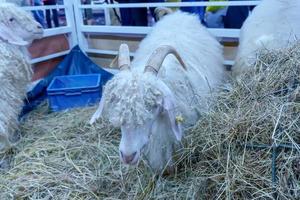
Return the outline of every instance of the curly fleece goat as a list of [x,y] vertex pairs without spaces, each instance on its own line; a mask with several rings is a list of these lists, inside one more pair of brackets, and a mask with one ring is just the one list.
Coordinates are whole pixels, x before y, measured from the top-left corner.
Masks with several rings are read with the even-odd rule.
[[26,86],[30,83],[32,72],[28,59],[26,47],[29,44],[35,39],[40,38],[42,35],[43,31],[40,25],[36,22],[34,20],[30,13],[27,12],[13,4],[7,3],[0,3],[0,86],[0,132],[0,153],[6,151],[11,145],[10,138],[12,138],[18,126],[18,116],[22,106],[26,91]]
[[[137,164],[141,153],[145,154],[145,158],[155,171],[161,171],[166,167],[173,167],[172,155],[175,147],[181,139],[184,129],[193,125],[200,117],[202,112],[207,112],[208,102],[206,97],[210,95],[211,91],[220,85],[224,76],[222,47],[201,24],[196,16],[178,11],[165,17],[155,25],[152,32],[141,42],[131,65],[129,64],[128,49],[122,44],[120,48],[119,67],[123,70],[106,84],[102,102],[91,120],[92,124],[101,114],[116,126],[121,127],[122,136],[120,144],[120,156],[122,161],[127,164]],[[127,51],[127,57],[121,54]]]

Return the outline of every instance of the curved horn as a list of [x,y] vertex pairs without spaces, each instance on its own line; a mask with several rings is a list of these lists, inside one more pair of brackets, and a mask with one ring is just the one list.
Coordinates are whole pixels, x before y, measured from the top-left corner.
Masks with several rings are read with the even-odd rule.
[[130,70],[130,63],[129,48],[127,44],[121,44],[119,48],[118,62],[118,66],[121,71],[124,70]]
[[158,47],[152,54],[148,60],[148,61],[145,67],[144,72],[151,72],[157,75],[160,68],[163,62],[167,55],[172,54],[175,56],[185,70],[187,70],[186,66],[176,50],[171,46],[167,45],[163,45],[163,46]]

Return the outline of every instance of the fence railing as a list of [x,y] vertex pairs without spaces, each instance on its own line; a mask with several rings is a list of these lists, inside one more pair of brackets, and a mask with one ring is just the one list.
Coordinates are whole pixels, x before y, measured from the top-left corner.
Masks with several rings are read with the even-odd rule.
[[[81,37],[86,33],[89,34],[105,34],[118,35],[122,34],[127,35],[145,35],[149,33],[152,29],[152,27],[144,27],[122,26],[102,25],[87,25],[83,24],[83,20],[77,15],[82,11],[86,9],[101,9],[105,10],[115,8],[140,8],[163,7],[172,7],[209,6],[252,6],[260,4],[260,0],[252,1],[237,1],[199,2],[187,2],[165,3],[138,3],[116,4],[107,4],[105,3],[97,5],[82,5],[79,0],[77,0],[75,4],[75,10],[77,10],[76,17],[77,26],[78,30],[77,31],[80,36]],[[214,35],[220,38],[239,38],[240,30],[238,29],[212,28],[207,29]],[[79,43],[80,47],[87,53],[92,53],[108,55],[117,55],[117,50],[114,51],[110,50],[102,50],[88,47],[88,43],[85,38],[80,38]],[[232,60],[225,60],[224,64],[231,65],[235,62]],[[133,55],[134,51],[130,54]],[[108,11],[104,13],[109,13]]]
[[47,37],[65,34],[68,39],[70,49],[63,51],[37,58],[35,58],[31,60],[31,64],[35,64],[41,62],[66,55],[67,55],[72,47],[78,44],[78,40],[76,32],[76,25],[74,19],[74,15],[73,2],[70,0],[66,0],[65,2],[64,0],[64,5],[44,6],[32,6],[22,7],[26,10],[29,11],[40,10],[44,11],[50,9],[60,9],[64,10],[65,15],[66,19],[66,25],[61,27],[46,29],[45,28],[43,38]]
[[[117,55],[117,50],[111,50],[90,48],[85,34],[93,35],[94,34],[117,35],[147,35],[152,29],[152,27],[112,26],[110,20],[109,9],[128,8],[140,8],[163,7],[188,7],[195,6],[199,7],[204,6],[254,6],[259,4],[261,0],[247,1],[228,1],[206,2],[185,2],[163,3],[138,3],[108,4],[106,3],[85,5],[81,4],[81,0],[64,0],[64,5],[46,6],[38,6],[24,7],[24,9],[29,10],[63,9],[65,10],[67,25],[59,28],[47,29],[45,31],[44,37],[54,36],[55,35],[66,34],[69,39],[69,44],[70,48],[78,44],[83,51],[87,53],[90,53],[106,55]],[[84,25],[83,14],[85,9],[104,9],[105,25]],[[207,29],[218,38],[232,38],[239,39],[240,30],[238,29],[212,28]],[[65,55],[69,52],[69,50],[34,59],[30,62],[36,63],[58,57]],[[231,65],[233,64],[233,60],[226,60],[224,64]],[[133,51],[130,55],[134,55]]]

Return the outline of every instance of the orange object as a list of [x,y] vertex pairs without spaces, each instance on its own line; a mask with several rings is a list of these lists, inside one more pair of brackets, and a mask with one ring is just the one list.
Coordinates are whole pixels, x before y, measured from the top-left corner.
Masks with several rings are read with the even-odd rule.
[[[67,38],[63,35],[59,35],[55,36],[52,36],[44,38],[34,41],[30,47],[29,46],[28,50],[32,58],[36,58],[45,56],[63,51],[68,50],[69,48],[68,42]],[[40,79],[46,76],[54,70],[57,65],[63,58],[64,57],[58,57],[60,58],[56,58],[38,63],[33,65],[33,69],[34,73],[32,80],[33,81]]]

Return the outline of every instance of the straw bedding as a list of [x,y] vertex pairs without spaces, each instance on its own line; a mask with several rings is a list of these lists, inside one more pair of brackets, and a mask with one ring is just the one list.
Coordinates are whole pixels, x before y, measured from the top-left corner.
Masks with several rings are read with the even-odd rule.
[[[47,106],[42,106],[27,117],[22,124],[20,130],[22,136],[19,143],[8,153],[3,155],[0,161],[0,199],[254,199],[300,199],[300,158],[299,154],[300,134],[300,85],[300,43],[288,49],[274,52],[263,51],[258,54],[257,60],[252,70],[246,73],[239,78],[230,80],[228,84],[217,93],[217,100],[197,124],[188,131],[184,142],[186,147],[177,154],[179,166],[175,175],[164,177],[158,177],[151,173],[146,164],[142,161],[138,168],[125,166],[120,163],[118,156],[118,144],[120,137],[119,130],[112,128],[107,121],[100,121],[95,126],[91,126],[87,123],[96,107],[75,110],[59,113],[48,113]],[[272,151],[275,146],[279,146],[276,159],[276,178],[272,177]],[[283,148],[282,144],[293,148]]]

